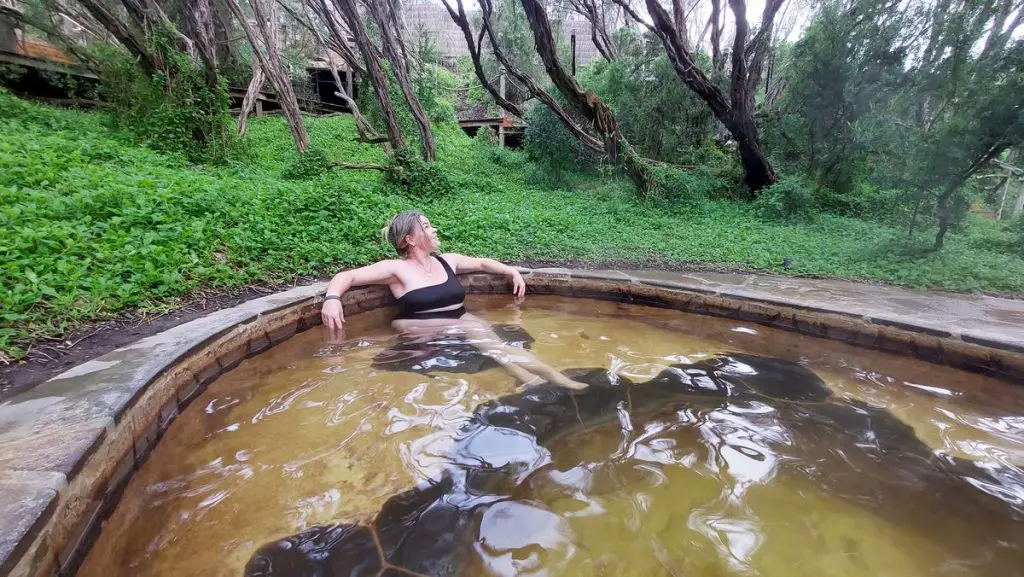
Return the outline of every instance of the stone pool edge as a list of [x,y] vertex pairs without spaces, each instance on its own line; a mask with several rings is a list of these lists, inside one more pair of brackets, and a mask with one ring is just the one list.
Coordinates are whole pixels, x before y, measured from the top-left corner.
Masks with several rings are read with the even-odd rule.
[[[77,366],[0,405],[0,513],[0,576],[50,576],[74,574],[135,469],[142,465],[168,425],[209,383],[245,359],[320,323],[319,310],[326,283],[316,283],[242,303],[147,338]],[[554,269],[523,270],[530,293],[617,301],[736,319],[903,355],[980,373],[1019,384],[1024,383],[1024,343],[954,331],[897,315],[866,315],[836,307],[812,306],[794,299],[753,294],[736,285],[667,280],[635,272]],[[350,291],[343,300],[346,317],[394,303],[384,287],[369,287]],[[511,286],[505,277],[477,274],[460,276],[470,294],[508,294]]]

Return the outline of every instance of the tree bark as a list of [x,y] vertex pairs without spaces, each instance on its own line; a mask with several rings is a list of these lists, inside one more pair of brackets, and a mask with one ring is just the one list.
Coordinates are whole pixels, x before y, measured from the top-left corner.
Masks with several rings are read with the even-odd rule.
[[213,0],[212,6],[213,16],[213,28],[214,50],[219,71],[232,66],[235,62],[235,54],[232,48],[231,31],[232,33],[232,18],[230,10],[224,4],[226,0]]
[[255,102],[265,80],[265,76],[261,67],[258,62],[254,60],[252,68],[252,76],[242,103],[239,117],[237,123],[237,133],[239,137],[244,136],[247,128],[247,121],[249,113]]
[[[745,174],[745,180],[753,198],[759,190],[774,183],[777,177],[764,151],[754,117],[754,104],[748,67],[746,38],[748,33],[745,0],[728,0],[736,21],[736,34],[732,54],[729,97],[697,66],[694,56],[684,45],[671,17],[657,0],[645,0],[656,32],[662,41],[668,56],[681,81],[703,100],[736,140]],[[777,8],[770,11],[766,8],[765,15],[774,18]],[[773,22],[769,19],[761,24],[770,28]],[[776,3],[781,4],[781,0],[769,0],[769,4]],[[713,49],[716,32],[713,27]],[[714,0],[713,10],[719,0]],[[765,52],[756,52],[762,57]],[[614,0],[619,4],[625,0]],[[760,70],[760,63],[754,69]]]
[[277,24],[275,4],[269,4],[269,14],[263,9],[262,0],[248,0],[253,10],[257,26],[256,31],[249,23],[236,0],[227,0],[229,8],[241,25],[253,49],[253,54],[273,87],[295,142],[298,153],[303,154],[309,147],[309,139],[291,82],[282,62],[277,44]]
[[400,32],[400,28],[388,26],[389,18],[385,8],[381,3],[388,0],[366,0],[372,15],[379,27],[384,55],[391,64],[397,82],[416,122],[420,136],[424,161],[433,162],[436,158],[436,149],[429,121],[413,89],[412,84],[402,48],[405,44],[397,36]]
[[216,89],[219,84],[216,51],[214,45],[214,15],[210,0],[186,0],[185,5],[187,29],[188,33],[204,67],[205,78],[207,86],[212,89]]
[[395,151],[405,147],[405,142],[398,126],[393,105],[390,98],[386,78],[379,64],[380,56],[376,48],[369,39],[365,27],[356,7],[352,0],[334,0],[353,37],[365,63],[369,78],[383,115],[388,138]]
[[534,36],[536,50],[542,60],[550,78],[569,103],[592,124],[596,131],[602,135],[605,151],[611,161],[621,165],[640,194],[645,195],[651,192],[656,186],[651,169],[639,156],[619,131],[612,111],[597,95],[590,91],[585,91],[571,75],[566,72],[558,59],[550,23],[540,0],[520,0]]
[[518,118],[523,118],[523,113],[521,107],[507,99],[486,76],[482,66],[481,53],[481,42],[487,25],[487,19],[485,15],[483,25],[476,40],[461,0],[456,0],[457,10],[450,4],[449,0],[441,0],[449,15],[462,32],[465,39],[475,74],[482,85],[500,107]]
[[538,82],[514,65],[507,57],[494,34],[490,21],[493,11],[493,5],[491,0],[480,0],[482,10],[483,30],[487,36],[493,53],[507,72],[526,88],[529,94],[539,100],[555,114],[577,140],[595,152],[604,152],[604,143],[590,134],[571,117]]
[[133,31],[112,12],[104,3],[97,0],[79,0],[82,5],[91,16],[137,59],[144,72],[149,75],[154,74],[162,65],[162,60],[156,55],[150,52],[146,44],[145,38]]
[[711,0],[712,8],[710,19],[711,27],[712,67],[715,71],[720,72],[724,69],[724,61],[721,51],[721,35],[722,31],[721,14],[721,0]]

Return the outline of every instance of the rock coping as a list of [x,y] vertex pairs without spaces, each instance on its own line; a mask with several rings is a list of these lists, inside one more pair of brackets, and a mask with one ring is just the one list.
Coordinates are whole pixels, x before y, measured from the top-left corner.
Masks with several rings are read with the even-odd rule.
[[[319,312],[326,283],[317,283],[246,302],[143,339],[71,369],[0,404],[0,576],[73,575],[99,530],[101,520],[111,512],[133,471],[144,462],[164,429],[206,385],[247,358],[320,323]],[[909,356],[1024,384],[1024,301],[935,293],[919,293],[896,287],[754,275],[551,269],[523,269],[529,293],[620,301],[737,319]],[[385,287],[368,287],[348,292],[343,300],[346,316],[394,304]],[[499,294],[511,291],[506,278],[474,273],[460,277],[469,294]]]

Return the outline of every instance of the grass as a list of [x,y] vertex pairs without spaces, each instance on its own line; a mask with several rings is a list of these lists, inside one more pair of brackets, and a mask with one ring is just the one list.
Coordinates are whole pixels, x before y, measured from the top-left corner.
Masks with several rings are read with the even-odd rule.
[[[198,287],[236,287],[251,283],[275,283],[300,275],[323,275],[390,255],[377,239],[380,228],[395,211],[416,206],[425,210],[440,230],[445,249],[514,261],[569,260],[598,264],[613,261],[688,263],[779,272],[784,256],[794,260],[789,273],[887,281],[918,287],[1024,294],[1024,258],[1005,247],[1005,231],[992,223],[974,220],[965,232],[951,236],[941,253],[922,251],[926,238],[907,240],[905,233],[875,223],[827,215],[802,225],[763,221],[749,204],[721,200],[692,204],[644,203],[635,200],[627,183],[611,178],[575,177],[573,189],[544,190],[526,185],[527,163],[522,154],[499,150],[463,136],[456,126],[438,126],[439,164],[457,191],[443,199],[415,199],[382,184],[378,172],[337,170],[308,180],[288,180],[282,176],[297,158],[288,131],[279,117],[254,118],[247,133],[224,165],[199,166],[134,145],[128,136],[112,130],[103,114],[55,109],[0,95],[0,350],[9,358],[19,359],[30,344],[90,321],[115,317],[127,311],[166,308]],[[334,161],[381,162],[380,149],[356,143],[350,117],[307,119],[312,145]]]

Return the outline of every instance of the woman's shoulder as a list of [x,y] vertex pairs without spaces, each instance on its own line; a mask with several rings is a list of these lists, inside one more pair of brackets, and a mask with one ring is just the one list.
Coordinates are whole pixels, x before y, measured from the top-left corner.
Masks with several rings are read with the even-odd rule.
[[454,270],[458,267],[460,260],[464,258],[462,254],[456,253],[443,253],[435,255],[444,261],[450,267]]

